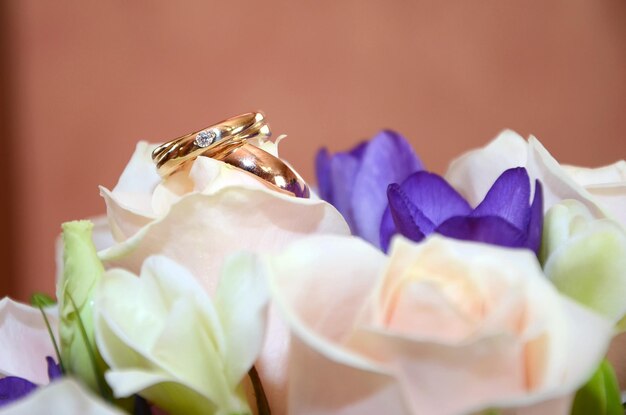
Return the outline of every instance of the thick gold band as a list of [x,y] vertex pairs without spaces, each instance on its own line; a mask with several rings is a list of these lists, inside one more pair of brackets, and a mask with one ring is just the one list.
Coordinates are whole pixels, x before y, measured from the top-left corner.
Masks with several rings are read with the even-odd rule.
[[265,151],[251,144],[245,144],[223,156],[217,158],[231,165],[255,175],[281,191],[302,198],[309,198],[310,192],[306,183],[296,172],[280,159]]

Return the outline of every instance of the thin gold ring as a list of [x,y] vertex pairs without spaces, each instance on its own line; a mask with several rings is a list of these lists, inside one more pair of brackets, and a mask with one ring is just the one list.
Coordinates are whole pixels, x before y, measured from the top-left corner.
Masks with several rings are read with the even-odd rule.
[[301,176],[280,159],[265,151],[251,144],[247,143],[230,152],[219,155],[215,158],[240,169],[248,172],[262,179],[270,185],[280,191],[301,198],[309,198],[310,194],[308,186]]
[[220,122],[204,129],[179,137],[156,148],[152,154],[152,159],[156,163],[158,173],[163,177],[167,177],[182,167],[183,164],[201,155],[209,157],[222,156],[229,153],[245,144],[246,140],[252,138],[263,140],[270,137],[271,131],[262,112],[253,112],[240,115]]

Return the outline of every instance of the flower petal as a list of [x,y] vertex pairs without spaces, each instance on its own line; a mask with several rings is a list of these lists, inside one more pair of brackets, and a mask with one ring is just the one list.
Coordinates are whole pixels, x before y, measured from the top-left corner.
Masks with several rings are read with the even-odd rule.
[[417,207],[424,217],[431,223],[429,224],[418,222],[418,226],[422,229],[425,234],[431,233],[435,227],[451,217],[456,216],[463,216],[469,214],[472,209],[464,198],[441,177],[433,173],[421,171],[413,174],[402,183],[401,188],[405,195],[407,200]]
[[527,162],[527,142],[515,132],[510,130],[504,130],[492,141],[485,147],[469,151],[452,161],[444,177],[453,187],[459,191],[472,206],[477,206],[483,199],[496,179],[506,170],[511,167],[526,166]]
[[124,412],[106,403],[86,390],[83,386],[71,378],[66,378],[52,383],[48,386],[35,391],[26,398],[7,407],[1,413],[5,415],[59,414],[68,415],[124,415]]
[[278,255],[266,257],[265,271],[268,275],[275,302],[293,332],[290,360],[289,393],[289,413],[358,414],[370,412],[408,414],[401,392],[391,376],[372,363],[351,353],[341,345],[343,338],[350,333],[365,300],[371,292],[384,263],[384,255],[379,251],[359,238],[328,236],[314,236],[294,243]]
[[355,191],[354,186],[359,173],[360,161],[355,157],[348,153],[338,153],[330,160],[330,173],[333,186],[333,200],[332,204],[341,212],[351,228],[353,233],[357,233],[357,225],[354,218],[353,196]]
[[[619,224],[607,219],[593,219],[580,202],[567,201],[553,207],[546,216],[545,247],[542,254],[546,260],[544,267],[545,273],[560,291],[581,303],[605,316],[616,324],[626,313],[626,239],[626,232]],[[555,243],[564,236],[558,228],[568,225],[569,235],[559,244]],[[576,213],[583,210],[583,216]]]
[[121,176],[117,184],[112,191],[119,203],[123,205],[133,206],[137,211],[147,215],[151,214],[151,196],[152,192],[156,186],[161,180],[151,156],[152,152],[157,146],[143,141],[137,143],[135,151]]
[[538,254],[541,246],[544,219],[543,200],[543,188],[540,181],[536,179],[535,184],[535,194],[530,209],[530,218],[527,229],[527,238],[525,246],[534,252]]
[[384,252],[387,252],[391,243],[392,237],[398,233],[398,230],[395,224],[394,219],[391,213],[390,207],[388,206],[383,214],[383,218],[381,224],[380,234],[381,248]]
[[10,376],[0,379],[0,407],[19,400],[34,391],[37,387],[37,385],[23,378]]
[[[38,384],[47,384],[49,380],[46,365],[46,356],[55,355],[55,350],[43,318],[39,309],[15,302],[8,298],[3,298],[0,302],[0,351],[0,375],[13,376],[24,378]],[[45,312],[54,333],[58,325],[58,319],[54,313]]]
[[[294,240],[317,233],[329,233],[348,234],[349,230],[343,218],[330,204],[319,200],[301,199],[262,189],[225,188],[212,195],[194,194],[188,195],[173,206],[166,216],[151,223],[130,239],[101,253],[101,257],[108,266],[119,266],[138,274],[144,260],[151,255],[164,255],[187,266],[194,276],[199,279],[207,292],[212,295],[216,289],[218,276],[225,258],[236,251],[245,250],[253,252],[271,252],[279,250]],[[244,239],[238,229],[246,229]],[[203,246],[198,246],[198,241],[202,241]]]
[[488,216],[497,216],[504,219],[518,229],[523,230],[527,228],[530,217],[529,205],[530,197],[530,183],[528,175],[525,168],[521,167],[509,169],[502,173],[492,185],[484,199],[474,210],[470,215],[475,217]]
[[375,245],[380,247],[380,226],[383,214],[387,204],[387,188],[390,183],[402,183],[410,174],[422,169],[422,164],[409,143],[400,134],[390,131],[384,131],[375,136],[365,150],[363,156],[360,168],[354,184],[352,204],[356,233]]
[[507,247],[525,247],[527,239],[526,234],[498,216],[486,216],[482,217],[454,217],[447,220],[438,227],[437,226],[436,232],[449,237],[462,240],[481,242]]
[[253,271],[259,266],[256,257],[248,253],[241,253],[230,258],[226,263],[222,271],[222,276],[216,295],[215,306],[224,331],[225,338],[224,345],[224,360],[229,363],[225,368],[226,376],[230,383],[230,387],[234,389],[239,382],[245,377],[253,365],[262,349],[264,336],[267,324],[267,309],[269,301],[269,295],[264,279]]
[[390,184],[388,190],[389,210],[397,231],[403,235],[415,241],[421,241],[427,232],[432,232],[435,226],[428,218],[424,216],[417,206],[411,200],[398,184]]

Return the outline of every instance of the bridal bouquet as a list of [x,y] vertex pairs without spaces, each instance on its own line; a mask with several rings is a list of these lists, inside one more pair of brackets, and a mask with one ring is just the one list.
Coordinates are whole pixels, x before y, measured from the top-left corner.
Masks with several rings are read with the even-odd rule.
[[56,299],[36,294],[30,306],[4,298],[0,307],[0,414],[286,414],[623,414],[616,376],[605,356],[612,339],[626,327],[626,161],[595,169],[560,165],[534,136],[527,140],[507,130],[490,143],[456,158],[443,176],[431,173],[400,134],[386,130],[345,153],[319,152],[316,159],[317,186],[312,190],[278,154],[277,144],[266,139],[270,131],[258,116],[251,124],[236,118],[160,146],[140,142],[114,189],[99,188],[106,205],[106,218],[65,223],[59,245]]

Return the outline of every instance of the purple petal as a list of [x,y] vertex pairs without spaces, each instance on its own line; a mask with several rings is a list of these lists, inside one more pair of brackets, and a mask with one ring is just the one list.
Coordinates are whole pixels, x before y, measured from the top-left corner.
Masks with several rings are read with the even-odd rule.
[[354,184],[358,174],[360,163],[358,158],[348,153],[339,153],[334,156],[330,163],[330,174],[333,185],[333,199],[332,203],[343,215],[354,233],[356,232],[355,228],[356,226],[353,217],[353,207],[352,203],[354,188]]
[[364,154],[366,149],[369,144],[369,142],[367,141],[363,141],[359,143],[359,144],[349,151],[349,154],[358,159],[359,161],[362,160]]
[[17,400],[27,395],[37,388],[37,385],[23,378],[15,377],[10,376],[0,379],[0,407]]
[[543,191],[541,183],[536,179],[535,186],[535,192],[532,204],[530,210],[530,219],[528,225],[526,247],[527,247],[537,253],[539,252],[542,236],[544,214],[543,216]]
[[498,216],[484,216],[480,217],[454,217],[447,220],[436,229],[436,232],[449,237],[464,240],[468,240],[487,243],[507,247],[525,247],[526,241],[526,233],[518,229],[510,223]]
[[61,368],[59,364],[57,364],[53,358],[49,356],[46,357],[48,376],[50,381],[60,378],[62,374]]
[[404,234],[408,232],[403,231],[409,227],[415,227],[419,230],[421,234],[426,235],[432,233],[436,226],[429,218],[424,215],[420,208],[414,203],[415,201],[405,192],[403,187],[397,184],[391,184],[388,188],[388,196],[390,212],[399,231]]
[[472,209],[464,198],[441,177],[433,173],[421,171],[411,175],[404,181],[400,187],[402,191],[406,196],[408,200],[420,210],[424,217],[429,219],[430,227],[418,222],[417,224],[425,234],[431,233],[435,227],[443,222],[447,219],[454,216],[464,216],[470,214]]
[[476,209],[472,212],[471,216],[477,217],[484,216],[499,216],[519,229],[526,229],[530,216],[529,206],[530,194],[530,184],[529,177],[525,168],[520,167],[507,170],[501,174],[491,187],[486,196]]
[[387,186],[392,183],[400,183],[412,173],[422,169],[422,164],[408,142],[400,135],[391,131],[383,131],[373,138],[365,150],[362,156],[361,166],[356,179],[352,196],[353,215],[355,224],[355,233],[374,244],[380,247],[380,228],[383,214],[387,205]]
[[422,240],[424,236],[432,232],[435,226],[422,213],[412,202],[402,190],[398,184],[390,184],[388,190],[389,210],[397,231],[411,240],[418,241]]
[[388,206],[383,214],[383,218],[381,224],[380,234],[381,248],[384,252],[388,252],[390,242],[393,236],[398,233],[397,227],[396,226],[392,215],[389,206]]
[[315,160],[315,168],[319,194],[322,199],[327,201],[332,204],[334,199],[333,194],[333,189],[330,172],[330,162],[331,158],[327,149],[323,148],[318,151]]

